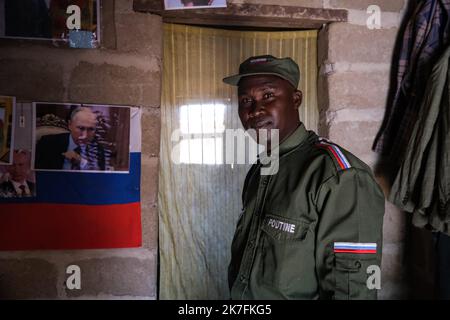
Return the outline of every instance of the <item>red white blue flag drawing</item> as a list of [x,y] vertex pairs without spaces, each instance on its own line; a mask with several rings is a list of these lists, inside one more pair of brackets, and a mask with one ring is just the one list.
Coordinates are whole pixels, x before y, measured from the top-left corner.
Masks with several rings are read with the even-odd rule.
[[36,171],[36,182],[37,198],[0,199],[0,250],[70,249],[116,248],[133,247],[141,246],[140,174],[141,162],[141,113],[139,108],[131,108],[130,162],[129,173],[96,173]]
[[365,254],[376,254],[377,250],[377,244],[375,243],[366,243],[344,242],[335,242],[334,245],[334,252],[337,253],[344,253]]

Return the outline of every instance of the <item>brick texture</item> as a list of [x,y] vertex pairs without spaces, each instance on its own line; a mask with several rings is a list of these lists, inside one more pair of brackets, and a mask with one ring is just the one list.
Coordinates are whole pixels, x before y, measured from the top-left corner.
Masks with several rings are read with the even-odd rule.
[[57,280],[57,269],[50,263],[40,259],[0,259],[0,299],[53,299],[57,297],[57,290],[56,286]]
[[402,0],[393,1],[391,0],[360,0],[356,1],[352,0],[331,0],[330,3],[331,7],[336,8],[354,9],[358,10],[362,10],[366,11],[370,5],[378,5],[382,11],[399,12],[403,7],[406,1]]
[[153,256],[144,259],[130,258],[114,258],[90,259],[75,261],[71,264],[79,266],[81,270],[81,290],[70,290],[66,288],[65,291],[68,297],[94,296],[104,294],[109,294],[115,296],[138,296],[149,297],[155,295],[156,275],[156,268],[155,257]]
[[332,62],[348,61],[354,63],[360,62],[379,63],[391,63],[393,49],[398,30],[397,28],[383,29],[375,29],[371,30],[364,26],[353,25],[345,23],[337,23],[329,25],[328,34],[329,41],[328,46],[329,50],[327,59]]

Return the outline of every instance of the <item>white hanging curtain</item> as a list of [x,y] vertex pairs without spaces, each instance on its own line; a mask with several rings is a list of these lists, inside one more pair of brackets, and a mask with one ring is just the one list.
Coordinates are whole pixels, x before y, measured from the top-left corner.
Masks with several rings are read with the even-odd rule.
[[225,163],[225,129],[243,129],[237,114],[237,88],[222,83],[222,77],[237,73],[240,62],[251,56],[269,54],[279,57],[291,56],[299,65],[301,70],[300,90],[304,92],[304,100],[299,112],[301,119],[309,129],[317,130],[318,114],[316,87],[317,77],[317,31],[273,32],[244,32],[169,24],[164,25],[163,90],[161,112],[161,141],[159,191],[160,299],[228,299],[227,268],[230,257],[230,247],[236,222],[241,209],[241,195],[242,187],[249,165]]

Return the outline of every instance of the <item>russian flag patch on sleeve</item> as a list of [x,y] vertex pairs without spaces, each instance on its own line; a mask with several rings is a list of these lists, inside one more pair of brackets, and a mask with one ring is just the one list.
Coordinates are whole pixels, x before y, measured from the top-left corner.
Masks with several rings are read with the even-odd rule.
[[326,139],[322,138],[320,138],[319,143],[316,144],[317,147],[327,150],[331,156],[336,162],[337,163],[340,170],[345,170],[351,168],[351,165],[349,161],[340,148],[336,145],[327,141]]
[[375,243],[366,243],[344,242],[334,242],[334,253],[343,253],[364,254],[376,254],[377,250],[377,244]]

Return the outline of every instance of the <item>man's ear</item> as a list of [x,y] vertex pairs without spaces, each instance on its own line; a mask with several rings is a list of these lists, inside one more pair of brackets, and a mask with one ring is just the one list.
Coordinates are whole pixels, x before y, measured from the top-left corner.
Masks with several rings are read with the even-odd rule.
[[302,102],[303,95],[301,91],[299,90],[295,90],[293,93],[293,99],[295,108],[298,109],[300,106]]

